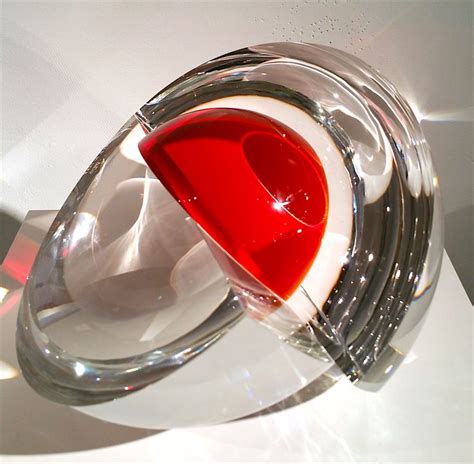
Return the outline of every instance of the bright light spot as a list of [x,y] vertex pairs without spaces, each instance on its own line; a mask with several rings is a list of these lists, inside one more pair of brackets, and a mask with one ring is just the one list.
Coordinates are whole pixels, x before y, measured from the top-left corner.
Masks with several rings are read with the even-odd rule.
[[398,270],[397,271],[395,275],[395,278],[398,279],[400,278],[401,272],[402,271]]
[[147,166],[138,148],[138,144],[141,140],[146,134],[140,125],[136,125],[130,132],[121,143],[119,148],[123,156],[142,165]]
[[9,364],[5,362],[0,360],[0,380],[5,380],[14,378],[18,376],[19,375],[19,371],[15,368]]
[[300,233],[302,233],[302,229],[298,229],[297,231],[298,235]]
[[438,182],[438,178],[436,175],[433,179],[433,185],[435,188],[438,187],[439,181]]
[[474,107],[470,106],[470,107],[454,109],[441,110],[437,111],[421,112],[416,108],[414,108],[414,112],[420,121],[424,120],[432,122],[472,122],[474,119]]
[[403,362],[405,364],[409,364],[416,360],[417,358],[417,356],[413,353],[409,352]]
[[273,204],[273,208],[278,211],[282,211],[286,205],[290,204],[289,203],[288,201],[284,202],[276,201]]
[[85,373],[85,367],[82,363],[78,362],[76,362],[74,369],[76,373],[77,376],[80,377]]
[[6,295],[8,294],[9,290],[3,287],[0,287],[0,303],[2,303]]
[[361,282],[365,282],[366,280],[365,276],[362,276],[360,280]]
[[373,261],[374,257],[374,256],[371,252],[368,257],[368,261],[370,262]]
[[[417,120],[420,122],[425,119],[426,119],[426,112],[422,110],[415,100],[411,95],[408,95],[408,100],[410,107],[412,110]],[[406,93],[405,91],[405,96],[407,96]]]
[[78,242],[88,237],[91,232],[92,232],[96,219],[92,214],[85,212],[80,213],[76,220],[75,226],[73,230],[71,240],[71,244],[73,247],[77,245]]
[[385,374],[389,374],[392,370],[393,369],[393,365],[389,365],[385,370]]
[[339,98],[339,94],[337,93],[333,93],[333,97],[337,99]]
[[391,210],[389,206],[387,206],[386,209],[387,212],[390,212]]

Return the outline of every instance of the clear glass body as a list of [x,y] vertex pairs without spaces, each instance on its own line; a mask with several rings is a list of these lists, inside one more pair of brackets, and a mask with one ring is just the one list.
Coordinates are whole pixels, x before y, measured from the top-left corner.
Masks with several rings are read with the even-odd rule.
[[[56,401],[83,406],[120,398],[127,401],[187,368],[187,362],[211,348],[217,350],[225,334],[244,324],[263,326],[275,334],[275,343],[286,342],[319,364],[330,367],[334,362],[353,381],[363,380],[370,388],[383,384],[405,354],[429,304],[440,267],[443,233],[438,181],[431,163],[428,145],[410,107],[391,84],[363,62],[339,50],[316,45],[284,43],[250,47],[217,58],[188,73],[156,95],[135,114],[94,161],[66,201],[43,242],[26,287],[19,317],[17,348],[26,379],[41,393]],[[318,155],[326,178],[329,201],[324,233],[315,258],[296,289],[288,295],[279,295],[248,269],[168,191],[166,180],[154,175],[139,152],[139,144],[147,134],[187,112],[214,108],[244,110],[270,117],[301,136]],[[284,387],[277,396],[270,394],[266,405],[284,397]],[[283,266],[279,272],[292,272]]]

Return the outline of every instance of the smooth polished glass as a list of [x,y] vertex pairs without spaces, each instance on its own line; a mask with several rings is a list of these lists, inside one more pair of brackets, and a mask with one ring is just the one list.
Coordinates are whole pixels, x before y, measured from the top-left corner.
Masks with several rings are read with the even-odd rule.
[[[260,412],[268,407],[285,408],[305,401],[335,383],[341,375],[332,362],[318,361],[282,343],[261,325],[249,318],[244,318],[219,342],[204,351],[191,362],[159,381],[116,400],[91,405],[76,407],[80,412],[110,422],[130,426],[160,429],[182,426],[213,424],[240,418]],[[16,310],[21,299],[22,289],[38,249],[58,211],[29,211],[0,269],[0,278],[7,292],[3,297],[0,307],[0,315],[4,324],[5,355],[0,363],[0,379],[7,379],[22,375],[17,369],[14,351],[14,335],[10,331],[15,328]],[[9,401],[14,393],[10,392],[3,400]],[[27,401],[34,406],[34,396]]]
[[94,161],[62,207],[42,245],[27,284],[19,316],[17,347],[25,377],[42,395],[67,404],[88,405],[128,396],[193,366],[187,362],[209,349],[217,350],[225,334],[251,322],[266,327],[281,340],[327,366],[335,362],[350,379],[378,386],[394,371],[408,348],[429,304],[440,267],[443,234],[438,185],[426,141],[411,108],[391,84],[365,63],[337,49],[309,44],[281,43],[249,47],[210,61],[183,76],[151,99],[132,117]]

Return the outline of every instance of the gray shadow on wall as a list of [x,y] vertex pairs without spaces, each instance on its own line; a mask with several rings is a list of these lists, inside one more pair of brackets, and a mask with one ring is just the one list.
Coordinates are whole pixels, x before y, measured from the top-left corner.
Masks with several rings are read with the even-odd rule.
[[445,219],[447,224],[446,231],[446,250],[470,299],[472,305],[474,302],[474,267],[473,238],[474,204],[455,211],[446,215]]
[[12,215],[4,211],[0,211],[0,261],[1,263],[4,259],[21,225],[20,221]]

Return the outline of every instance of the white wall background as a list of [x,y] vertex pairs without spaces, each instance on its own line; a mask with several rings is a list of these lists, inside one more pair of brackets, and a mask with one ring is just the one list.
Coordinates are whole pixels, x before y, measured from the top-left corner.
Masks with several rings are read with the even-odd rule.
[[469,1],[332,1],[196,1],[185,2],[83,1],[30,2],[3,1],[2,6],[2,91],[1,210],[5,225],[12,217],[21,220],[28,210],[59,208],[87,166],[125,120],[143,103],[161,88],[186,71],[206,60],[231,50],[253,44],[286,40],[317,42],[337,47],[358,55],[385,74],[418,110],[441,179],[446,217],[446,248],[468,292],[474,298],[473,265],[473,86],[473,2]]

